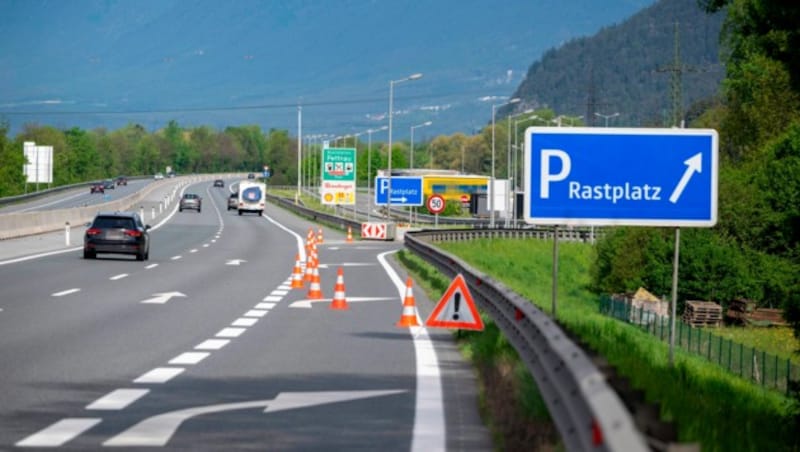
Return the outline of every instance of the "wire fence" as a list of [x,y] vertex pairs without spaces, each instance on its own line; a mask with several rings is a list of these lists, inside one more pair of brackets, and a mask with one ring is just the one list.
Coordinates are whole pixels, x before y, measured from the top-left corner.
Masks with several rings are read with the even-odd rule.
[[[688,352],[705,358],[732,373],[764,387],[788,394],[788,381],[800,381],[800,366],[795,365],[789,360],[733,341],[711,333],[707,328],[694,328],[680,320],[676,324],[675,346]],[[660,315],[645,308],[633,306],[623,300],[615,300],[608,296],[602,296],[600,302],[600,312],[606,315],[636,326],[665,342],[669,342],[670,326],[669,317]]]

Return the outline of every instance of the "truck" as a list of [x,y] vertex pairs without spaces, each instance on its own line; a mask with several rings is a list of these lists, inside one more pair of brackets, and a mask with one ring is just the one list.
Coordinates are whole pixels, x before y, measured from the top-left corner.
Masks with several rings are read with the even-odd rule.
[[249,180],[244,180],[238,183],[238,213],[240,216],[245,212],[256,212],[259,216],[262,215],[265,207],[266,184]]

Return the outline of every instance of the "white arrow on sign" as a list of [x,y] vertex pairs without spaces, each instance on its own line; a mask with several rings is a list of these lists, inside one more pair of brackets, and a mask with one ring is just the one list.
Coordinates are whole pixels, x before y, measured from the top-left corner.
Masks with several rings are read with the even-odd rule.
[[[313,307],[313,303],[327,302],[331,302],[333,300],[330,298],[324,298],[322,299],[306,299],[293,302],[288,306],[291,308],[302,308],[309,309]],[[397,300],[397,297],[349,297],[345,296],[347,303],[354,302],[380,301]]]
[[226,265],[234,266],[238,266],[242,263],[247,262],[246,260],[240,259],[235,259],[231,260],[226,261]]
[[674,204],[677,202],[681,195],[694,173],[702,173],[702,153],[698,153],[685,161],[684,163],[687,167],[681,179],[669,198],[670,202]]
[[365,390],[363,391],[333,391],[280,393],[275,399],[204,406],[168,412],[148,418],[131,427],[125,431],[104,442],[102,446],[165,446],[183,422],[193,417],[201,415],[227,411],[258,408],[264,407],[264,413],[269,413],[320,405],[354,400],[392,395],[407,392],[406,390]]
[[186,297],[186,295],[182,293],[178,292],[169,292],[167,293],[161,293],[153,294],[155,298],[146,299],[148,300],[141,301],[141,303],[148,304],[164,304],[168,302],[171,298],[176,297]]
[[408,198],[406,197],[401,197],[399,198],[392,198],[390,199],[394,202],[399,202],[404,203],[408,201]]

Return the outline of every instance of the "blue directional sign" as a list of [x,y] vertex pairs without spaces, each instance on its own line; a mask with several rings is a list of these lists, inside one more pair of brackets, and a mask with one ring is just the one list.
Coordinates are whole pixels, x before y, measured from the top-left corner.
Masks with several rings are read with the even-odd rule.
[[396,206],[419,206],[423,205],[423,200],[422,177],[396,176],[398,177],[391,177],[391,183],[388,177],[376,177],[375,182],[375,205],[385,205],[389,204],[389,185],[391,185],[391,205]]
[[524,220],[531,224],[570,225],[612,225],[712,227],[717,221],[718,137],[716,130],[704,129],[564,128],[531,127],[525,131],[525,189]]

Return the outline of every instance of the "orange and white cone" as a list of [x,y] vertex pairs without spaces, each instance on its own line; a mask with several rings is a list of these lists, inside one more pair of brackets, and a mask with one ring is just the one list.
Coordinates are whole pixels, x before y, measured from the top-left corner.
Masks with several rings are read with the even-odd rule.
[[397,327],[412,327],[420,325],[417,316],[415,303],[412,286],[412,280],[409,276],[406,283],[406,291],[403,304],[403,308],[400,320],[396,324]]
[[313,282],[313,272],[314,268],[318,266],[318,259],[316,249],[316,245],[312,242],[309,248],[308,253],[305,277],[306,282]]
[[309,291],[307,295],[308,299],[316,300],[324,298],[321,290],[319,273],[317,267],[314,267],[313,275],[313,279],[309,287]]
[[349,308],[349,307],[346,301],[345,291],[345,287],[343,279],[343,269],[340,267],[338,270],[336,283],[334,289],[334,296],[330,305],[329,304],[330,309],[345,310]]
[[351,226],[348,226],[348,230],[346,240],[347,243],[353,243],[352,228]]
[[301,266],[300,255],[296,254],[295,264],[293,270],[292,275],[291,288],[303,288],[304,284],[302,271]]
[[323,231],[321,227],[319,227],[318,230],[317,239],[316,243],[321,244],[325,243],[324,242],[323,237]]

